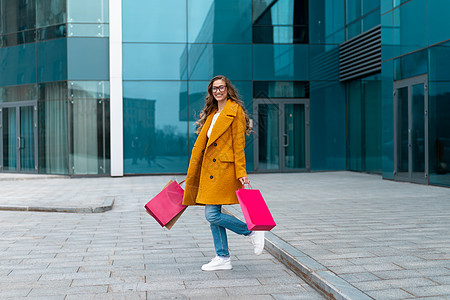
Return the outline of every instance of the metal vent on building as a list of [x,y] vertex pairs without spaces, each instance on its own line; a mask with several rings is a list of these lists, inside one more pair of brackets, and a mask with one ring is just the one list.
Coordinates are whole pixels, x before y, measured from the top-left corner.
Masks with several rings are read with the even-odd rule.
[[340,81],[344,81],[378,72],[381,70],[381,24],[343,43],[339,47],[339,71]]

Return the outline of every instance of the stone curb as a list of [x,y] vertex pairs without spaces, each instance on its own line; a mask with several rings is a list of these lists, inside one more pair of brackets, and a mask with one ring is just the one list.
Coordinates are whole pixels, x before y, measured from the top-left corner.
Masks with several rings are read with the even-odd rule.
[[[304,280],[328,299],[345,300],[374,300],[369,296],[349,283],[309,256],[283,240],[278,236],[271,232],[265,232],[265,250],[286,266]],[[237,215],[227,208],[223,208],[227,211],[241,220]]]
[[0,210],[7,211],[23,211],[46,212],[70,213],[102,213],[107,211],[112,210],[114,203],[114,197],[105,197],[104,201],[102,205],[97,207],[56,207],[34,206],[22,206],[18,205],[16,206],[0,205]]

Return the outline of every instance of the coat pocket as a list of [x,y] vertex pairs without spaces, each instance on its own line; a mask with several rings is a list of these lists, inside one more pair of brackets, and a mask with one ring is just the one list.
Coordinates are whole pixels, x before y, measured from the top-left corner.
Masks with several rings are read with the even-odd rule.
[[228,153],[224,152],[219,155],[219,160],[222,162],[234,162],[234,155],[232,153]]

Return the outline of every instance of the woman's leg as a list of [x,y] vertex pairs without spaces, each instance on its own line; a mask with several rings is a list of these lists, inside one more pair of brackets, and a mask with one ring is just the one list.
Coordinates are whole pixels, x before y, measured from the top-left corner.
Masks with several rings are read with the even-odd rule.
[[221,212],[221,205],[206,205],[205,213],[206,219],[211,223],[209,224],[214,225],[228,229],[238,234],[247,236],[252,232],[248,230],[247,224],[243,222],[233,216],[228,215]]
[[210,226],[213,238],[215,248],[217,256],[225,257],[229,257],[228,244],[226,230],[224,227],[214,224],[209,220],[213,220],[218,217],[216,216],[221,213],[221,205],[205,205],[205,215],[206,219],[210,222]]

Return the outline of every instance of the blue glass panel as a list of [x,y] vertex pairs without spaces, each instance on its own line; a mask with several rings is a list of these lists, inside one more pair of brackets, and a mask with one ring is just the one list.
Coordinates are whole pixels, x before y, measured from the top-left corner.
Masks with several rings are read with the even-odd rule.
[[361,19],[358,20],[348,25],[347,30],[347,39],[350,39],[360,34],[361,32]]
[[109,80],[109,38],[67,38],[68,56],[68,80]]
[[338,45],[310,45],[310,79],[313,80],[329,80],[327,81],[339,80],[339,49]]
[[399,56],[422,48],[427,46],[427,0],[415,0],[407,3],[394,10],[393,23],[394,21],[394,56]]
[[188,38],[189,42],[202,43],[251,43],[251,15],[252,9],[251,4],[251,0],[235,0],[231,2],[227,0],[188,0]]
[[187,83],[183,81],[174,81],[170,82],[160,81],[150,81],[142,82],[124,81],[124,158],[124,173],[129,174],[162,173],[186,172],[188,165],[188,131],[186,118],[185,109],[187,101]]
[[253,68],[254,80],[308,80],[309,62],[309,52],[308,45],[253,45]]
[[401,57],[394,60],[394,80],[399,80],[412,77],[423,74],[427,74],[427,49],[419,51]]
[[32,83],[36,83],[36,46],[33,42],[32,44],[25,44],[17,46],[4,48],[0,48],[0,56],[1,60],[0,67],[0,86],[13,85],[18,85]]
[[37,43],[37,53],[38,77],[38,82],[45,82],[60,81],[67,80],[67,39],[56,39]]
[[[207,87],[210,81],[189,81],[189,123],[188,127],[189,135],[189,156],[193,146],[197,137],[195,133],[196,130],[195,121],[199,119],[199,115],[204,106],[205,97],[207,94]],[[250,119],[252,119],[252,81],[236,81],[232,80],[232,82],[244,103]],[[253,135],[246,136],[245,154],[246,152],[246,167],[247,171],[253,171]]]
[[392,11],[381,16],[381,49],[382,61],[388,60],[393,58],[393,20]]
[[346,0],[346,13],[347,11],[346,18],[347,19],[346,22],[347,24],[350,23],[355,20],[359,19],[361,16],[361,12],[362,0]]
[[366,16],[362,19],[362,32],[364,32],[371,29],[376,26],[380,25],[380,9],[376,10],[370,14]]
[[345,1],[339,0],[317,0],[313,1],[309,1],[309,39],[310,43],[318,43],[341,44],[345,39],[345,34],[344,30],[345,22]]
[[251,71],[251,45],[198,44],[191,44],[189,50],[189,76],[191,80],[209,80],[214,76],[220,74],[227,76],[231,80],[251,80],[252,76]]
[[393,60],[389,60],[382,63],[381,74],[382,78],[381,83],[381,92],[382,102],[381,106],[382,112],[382,122],[381,120],[382,128],[382,170],[383,178],[389,179],[393,179],[394,163],[394,142],[393,107],[394,107],[393,100]]
[[382,14],[386,13],[388,11],[392,10],[393,6],[393,0],[381,0],[380,9]]
[[98,0],[94,1],[90,0],[67,0],[67,6],[68,22],[71,23],[108,23],[109,19],[108,11],[109,1],[107,0]]
[[450,81],[450,71],[449,73],[450,65],[450,42],[446,42],[433,47],[429,47],[429,56],[430,54],[429,61],[430,61],[429,66],[429,81]]
[[370,0],[362,0],[362,15],[364,15],[370,12],[376,10],[374,9],[380,8],[380,0],[376,1]]
[[[52,25],[56,25],[60,24],[67,23],[67,5],[66,0],[37,0],[36,13],[36,27],[41,28],[47,27]],[[89,11],[85,9],[86,14]]]
[[186,0],[142,0],[138,1],[134,0],[124,0],[122,5],[123,23],[123,42],[186,42],[187,31],[186,26]]
[[429,82],[429,153],[430,183],[438,185],[450,186],[450,129],[450,118],[448,117],[450,114],[450,82]]
[[187,56],[185,51],[186,45],[184,44],[123,44],[123,76],[124,80],[179,80],[181,77],[182,71],[186,69],[187,61],[186,62]]
[[449,39],[450,35],[450,19],[448,13],[450,10],[450,1],[428,1],[428,44],[431,45],[438,43],[445,40]]
[[338,82],[329,82],[311,81],[310,86],[311,90],[310,115],[311,124],[310,128],[311,170],[345,170],[346,166],[346,131],[345,108],[345,86]]

